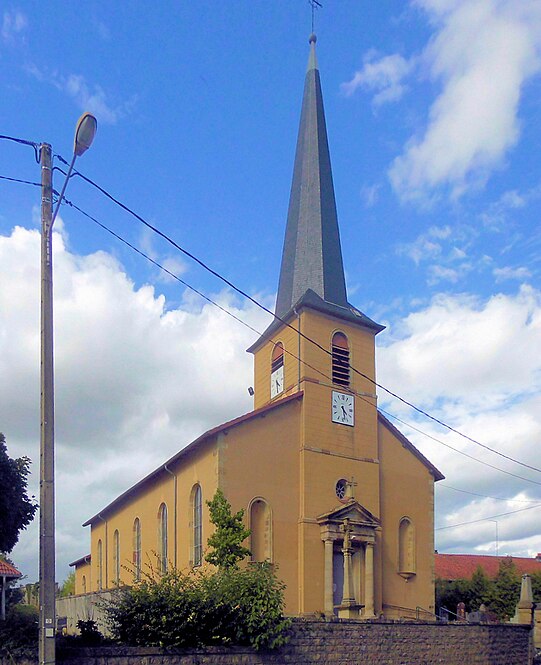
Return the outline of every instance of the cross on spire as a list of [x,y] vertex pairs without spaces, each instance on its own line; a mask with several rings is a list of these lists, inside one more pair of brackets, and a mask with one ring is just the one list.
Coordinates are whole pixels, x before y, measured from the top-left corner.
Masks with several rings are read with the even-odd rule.
[[311,7],[311,29],[312,33],[314,32],[315,18],[315,12],[318,8],[322,8],[322,4],[316,0],[308,0],[309,3]]

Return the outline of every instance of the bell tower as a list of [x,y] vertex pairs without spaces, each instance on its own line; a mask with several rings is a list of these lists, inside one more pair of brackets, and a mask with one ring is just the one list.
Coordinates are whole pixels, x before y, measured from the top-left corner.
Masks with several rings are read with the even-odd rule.
[[375,379],[374,336],[384,328],[348,303],[320,77],[316,53],[316,37],[313,33],[309,39],[310,48],[302,104],[274,320],[258,341],[249,350],[255,354],[254,404],[256,408],[300,390],[314,390],[316,386],[325,387],[319,396],[320,408],[331,424],[348,429],[345,439],[352,439],[357,421],[376,420],[374,404],[366,405],[361,398],[374,402],[374,388],[369,379]]

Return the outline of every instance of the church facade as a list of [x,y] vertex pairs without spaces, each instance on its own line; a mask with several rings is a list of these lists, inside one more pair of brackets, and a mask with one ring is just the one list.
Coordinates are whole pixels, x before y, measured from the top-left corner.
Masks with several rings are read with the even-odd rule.
[[148,560],[158,569],[200,567],[204,564],[204,547],[212,528],[206,503],[220,487],[235,511],[244,508],[252,560],[276,563],[279,577],[285,582],[286,614],[298,616],[320,614],[359,618],[415,616],[416,608],[434,612],[434,482],[444,477],[378,410],[375,389],[375,337],[383,328],[347,302],[347,297],[319,73],[313,34],[306,77],[274,322],[249,350],[254,356],[254,410],[206,432],[87,521],[91,529],[91,554],[74,562],[77,594],[94,593],[139,579]]

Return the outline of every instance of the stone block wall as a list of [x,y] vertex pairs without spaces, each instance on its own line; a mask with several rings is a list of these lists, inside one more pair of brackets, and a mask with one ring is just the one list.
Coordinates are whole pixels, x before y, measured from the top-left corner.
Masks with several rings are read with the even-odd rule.
[[167,652],[154,648],[106,647],[59,653],[57,662],[69,665],[307,665],[403,665],[530,665],[532,659],[531,630],[528,626],[400,623],[364,623],[344,621],[334,622],[299,620],[294,622],[289,644],[277,652],[258,653],[248,648],[211,648],[207,650],[171,650]]
[[[519,625],[432,624],[388,622],[361,623],[350,621],[326,621],[296,620],[293,625],[289,644],[276,652],[258,653],[249,648],[209,648],[205,650],[165,650],[147,647],[104,647],[89,649],[69,649],[57,651],[57,663],[67,665],[372,665],[494,665],[532,665],[533,652],[530,627]],[[27,661],[16,663],[10,660],[9,665],[37,665]]]

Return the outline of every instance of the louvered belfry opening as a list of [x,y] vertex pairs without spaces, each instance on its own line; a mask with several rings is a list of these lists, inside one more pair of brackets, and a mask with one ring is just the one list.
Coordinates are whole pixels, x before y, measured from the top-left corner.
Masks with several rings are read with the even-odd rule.
[[283,343],[279,342],[274,346],[273,350],[271,364],[271,373],[272,373],[284,365],[284,349],[282,344]]
[[335,384],[346,387],[350,386],[350,359],[349,346],[347,338],[343,333],[338,332],[334,334],[332,341],[332,380]]

